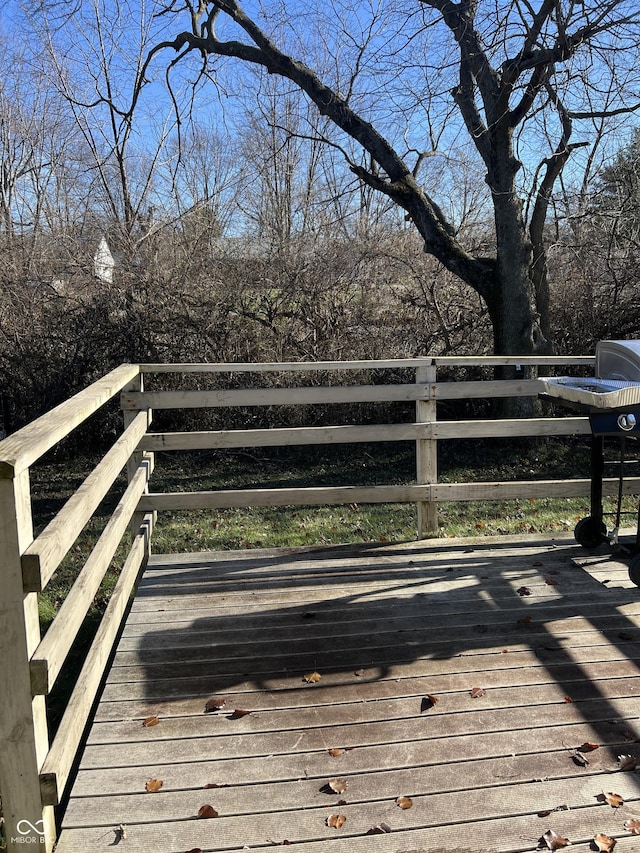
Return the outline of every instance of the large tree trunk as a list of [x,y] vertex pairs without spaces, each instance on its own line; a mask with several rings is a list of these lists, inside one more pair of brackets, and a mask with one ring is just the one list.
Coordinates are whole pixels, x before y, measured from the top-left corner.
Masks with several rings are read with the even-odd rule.
[[[536,354],[537,350],[536,342],[539,336],[535,308],[532,303],[531,294],[533,287],[526,268],[513,262],[511,266],[506,262],[497,266],[494,288],[494,298],[489,306],[489,310],[493,325],[494,345],[494,353],[502,355],[527,356]],[[494,417],[533,417],[538,408],[536,399],[527,397],[508,397],[494,399],[493,411]],[[535,378],[537,370],[531,367],[519,369],[514,365],[496,367],[494,373],[495,379]]]
[[490,154],[486,157],[487,169],[486,179],[492,193],[496,238],[496,275],[493,284],[494,305],[490,307],[494,328],[494,352],[502,354],[533,355],[541,345],[541,336],[536,307],[536,295],[531,273],[533,255],[531,245],[526,232],[521,201],[516,190],[516,176],[522,164],[515,158],[512,145],[512,130],[507,120],[503,118],[492,128]]
[[489,309],[493,325],[494,345],[494,353],[505,355],[534,355],[542,343],[536,308],[534,287],[530,275],[530,254],[525,241],[518,237],[518,222],[512,221],[499,242],[496,261],[496,266]]
[[[533,356],[544,346],[537,309],[535,287],[531,274],[533,256],[531,244],[527,237],[522,211],[522,205],[516,191],[515,177],[521,165],[512,154],[510,132],[504,132],[496,147],[497,156],[490,164],[486,177],[493,196],[496,236],[496,267],[488,306],[493,326],[495,354]],[[498,402],[498,414],[505,416],[531,416],[535,409],[535,400],[528,398],[505,398]],[[495,374],[504,380],[518,376],[535,376],[530,370],[517,372],[515,365],[498,369]]]

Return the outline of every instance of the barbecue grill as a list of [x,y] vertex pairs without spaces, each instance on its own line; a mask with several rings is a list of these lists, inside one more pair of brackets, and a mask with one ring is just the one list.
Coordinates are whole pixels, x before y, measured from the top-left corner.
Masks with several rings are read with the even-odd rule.
[[[618,531],[620,526],[626,444],[628,439],[637,442],[640,435],[640,340],[627,341],[601,341],[596,344],[595,377],[584,378],[562,377],[543,379],[544,395],[569,408],[588,413],[591,430],[591,458],[590,515],[578,522],[575,529],[575,537],[579,544],[589,549],[594,549],[606,542],[621,550],[633,555],[629,568],[630,579],[640,587],[640,507],[637,516],[637,530],[635,544],[630,548],[621,546],[618,541]],[[603,516],[604,439],[609,436],[617,437],[620,441],[620,460],[617,507],[614,530],[609,535]]]

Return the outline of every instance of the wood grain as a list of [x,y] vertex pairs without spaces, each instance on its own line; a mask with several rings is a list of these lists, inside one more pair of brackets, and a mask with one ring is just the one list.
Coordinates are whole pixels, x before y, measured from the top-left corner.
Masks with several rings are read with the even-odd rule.
[[[587,555],[567,538],[548,541],[535,537],[352,546],[152,557],[123,632],[69,800],[58,851],[106,850],[114,843],[114,826],[127,824],[127,850],[170,853],[195,848],[216,851],[290,841],[309,853],[321,843],[328,853],[435,849],[509,853],[534,848],[550,826],[586,849],[596,830],[615,836],[622,852],[634,841],[622,824],[640,812],[640,797],[633,773],[618,773],[618,754],[640,752],[634,739],[640,735],[640,597],[628,578],[625,564],[608,554]],[[626,801],[618,812],[597,802],[602,790],[616,790]],[[599,744],[584,767],[573,762],[574,753],[585,741]],[[324,786],[335,776],[348,780],[343,805]],[[210,803],[221,815],[212,822],[194,819],[203,803]],[[340,831],[326,825],[326,816],[336,810],[348,817]],[[227,698],[221,711],[205,714],[205,702],[214,695]],[[367,836],[368,829],[385,821],[392,834]],[[146,781],[153,778],[164,781],[159,793],[146,793]],[[413,807],[403,812],[394,802],[401,795],[411,796]],[[316,684],[306,684],[301,676],[316,669],[322,676]],[[158,725],[144,728],[143,719],[157,714]],[[427,693],[439,697],[434,705],[422,703]],[[471,697],[472,687],[484,687],[484,696]],[[252,712],[235,720],[234,707]],[[348,748],[336,758],[328,753],[335,747]]]

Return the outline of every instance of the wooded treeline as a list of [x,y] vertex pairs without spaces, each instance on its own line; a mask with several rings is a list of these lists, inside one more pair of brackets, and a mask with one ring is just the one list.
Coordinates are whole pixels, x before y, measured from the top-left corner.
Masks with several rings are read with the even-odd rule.
[[[4,428],[11,432],[122,361],[262,361],[380,358],[490,353],[493,343],[490,318],[482,298],[424,251],[422,242],[399,208],[356,179],[338,148],[327,144],[311,107],[283,83],[252,70],[253,86],[233,95],[233,109],[209,115],[194,111],[187,122],[178,108],[132,113],[118,107],[116,93],[107,103],[94,98],[87,81],[92,77],[111,92],[122,90],[126,74],[109,53],[88,53],[87,41],[74,47],[82,55],[85,78],[75,65],[62,65],[58,44],[34,58],[8,44],[6,33],[0,80],[0,376]],[[614,124],[605,144],[591,146],[589,168],[566,176],[552,198],[546,229],[554,343],[559,353],[588,354],[600,338],[640,337],[640,303],[636,281],[640,234],[640,137],[624,122]],[[476,256],[493,254],[495,238],[482,171],[462,146],[446,153],[457,162],[454,184],[432,157],[423,180],[436,188],[446,181],[452,219]],[[107,277],[96,269],[96,251],[104,237],[114,260]]]

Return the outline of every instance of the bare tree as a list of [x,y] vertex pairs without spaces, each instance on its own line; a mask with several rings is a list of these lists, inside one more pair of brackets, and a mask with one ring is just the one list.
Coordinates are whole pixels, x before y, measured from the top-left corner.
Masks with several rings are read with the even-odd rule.
[[81,182],[93,220],[108,228],[126,267],[139,264],[146,244],[159,226],[153,213],[163,206],[164,199],[158,199],[156,175],[170,156],[168,143],[179,119],[169,110],[158,111],[151,104],[145,113],[129,110],[132,94],[142,81],[142,61],[152,42],[154,17],[144,6],[122,0],[94,0],[70,9],[68,3],[44,0],[42,6],[45,40],[42,66],[63,98],[73,118],[77,135],[81,141],[74,153],[84,172]]
[[61,129],[63,125],[55,99],[44,78],[32,68],[22,52],[14,50],[10,44],[2,43],[3,57],[0,72],[0,231],[7,238],[39,229],[43,200],[34,187],[44,187],[50,175],[54,173],[63,146]]
[[[579,214],[570,221],[572,228],[564,228],[565,252],[555,251],[554,263],[561,263],[571,257],[571,269],[564,278],[569,285],[578,280],[580,287],[567,287],[567,300],[570,304],[558,324],[568,336],[592,342],[602,338],[637,338],[640,333],[640,308],[638,302],[637,270],[640,257],[640,133],[636,128],[629,143],[620,148],[613,159],[600,168],[585,197],[580,199]],[[584,331],[578,336],[574,327],[580,323]]]
[[201,229],[196,229],[196,241],[200,244],[205,238],[208,242],[233,227],[238,214],[237,198],[242,184],[242,167],[227,141],[225,132],[212,121],[193,119],[186,130],[172,136],[168,149],[170,157],[157,174],[160,195],[165,199],[165,216],[176,224],[186,221],[191,225],[200,224]]
[[[331,3],[322,7],[323,25],[314,28],[311,8],[279,11],[262,4],[253,17],[235,0],[186,0],[182,5],[168,4],[162,14],[166,26],[184,19],[185,29],[158,43],[147,58],[140,82],[161,50],[173,50],[172,68],[195,56],[201,70],[222,76],[225,58],[237,59],[286,78],[303,92],[340,132],[333,144],[341,147],[352,172],[367,186],[381,192],[407,213],[423,239],[424,249],[475,290],[485,300],[493,325],[495,352],[523,354],[549,351],[550,343],[544,333],[548,304],[544,236],[544,224],[555,183],[586,136],[575,140],[576,127],[594,118],[635,111],[640,100],[636,75],[628,74],[638,64],[639,18],[635,0],[542,0],[535,6],[527,2],[491,3],[486,0],[406,0],[387,7]],[[495,251],[489,255],[473,254],[453,213],[445,213],[445,198],[429,181],[429,153],[446,157],[456,145],[461,146],[464,133],[482,163],[494,228]],[[318,43],[336,59],[319,71],[309,64]],[[442,185],[454,191],[456,162],[451,158],[452,177]]]

